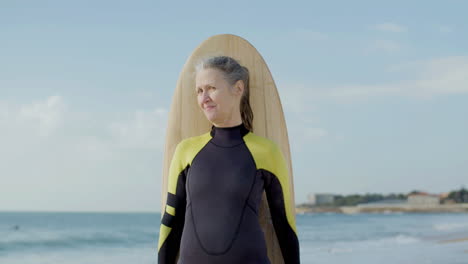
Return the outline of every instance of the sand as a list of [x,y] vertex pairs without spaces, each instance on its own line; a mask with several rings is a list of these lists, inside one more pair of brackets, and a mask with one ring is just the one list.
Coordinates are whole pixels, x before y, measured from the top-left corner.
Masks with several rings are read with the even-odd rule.
[[468,237],[464,237],[460,238],[445,240],[441,240],[437,242],[441,243],[447,243],[462,242],[468,241]]

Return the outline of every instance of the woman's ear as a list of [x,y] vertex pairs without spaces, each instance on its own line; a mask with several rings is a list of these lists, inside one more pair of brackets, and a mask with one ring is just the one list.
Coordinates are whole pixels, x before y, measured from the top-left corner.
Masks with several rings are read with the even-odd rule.
[[244,82],[242,80],[238,80],[235,84],[234,86],[236,95],[238,95],[242,96],[245,87],[244,86]]

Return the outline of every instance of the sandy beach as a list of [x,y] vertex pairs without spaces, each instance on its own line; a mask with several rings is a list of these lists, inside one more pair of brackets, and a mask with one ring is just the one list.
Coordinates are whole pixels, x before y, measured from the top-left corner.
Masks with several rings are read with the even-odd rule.
[[445,204],[424,206],[423,205],[400,204],[389,206],[367,206],[363,205],[351,206],[341,206],[337,207],[329,206],[298,207],[296,209],[296,213],[300,214],[309,213],[321,213],[328,212],[349,214],[364,213],[395,213],[399,212],[404,213],[468,213],[468,203],[461,203],[457,204]]
[[439,241],[439,243],[447,243],[462,242],[468,242],[468,237],[464,237],[462,238],[458,238],[454,239],[444,240]]
[[[458,243],[463,242],[468,244],[468,236],[466,236],[457,238],[442,240],[438,241],[438,243],[442,244],[453,243]],[[462,252],[467,253],[468,253],[468,249],[467,249]],[[467,246],[468,248],[468,245]]]

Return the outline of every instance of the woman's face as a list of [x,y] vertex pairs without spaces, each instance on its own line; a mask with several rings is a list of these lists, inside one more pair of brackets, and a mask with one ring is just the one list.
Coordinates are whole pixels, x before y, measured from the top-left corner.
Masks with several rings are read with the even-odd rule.
[[209,68],[207,69],[203,69],[198,72],[196,76],[196,89],[198,105],[204,113],[206,117],[209,121],[217,126],[230,125],[236,124],[240,118],[240,112],[239,108],[240,100],[243,90],[243,86],[240,90],[238,83],[232,87],[223,77],[224,73],[216,69]]

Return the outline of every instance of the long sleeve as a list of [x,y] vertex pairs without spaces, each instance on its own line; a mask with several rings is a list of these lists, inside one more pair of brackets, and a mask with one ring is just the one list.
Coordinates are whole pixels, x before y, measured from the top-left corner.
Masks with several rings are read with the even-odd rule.
[[175,264],[177,256],[179,251],[183,227],[184,227],[186,203],[186,193],[185,186],[187,171],[189,167],[184,165],[183,158],[183,154],[179,144],[176,148],[173,158],[170,165],[169,172],[167,198],[163,216],[161,221],[158,248],[158,263],[163,264]]
[[286,163],[283,155],[280,149],[275,145],[271,154],[271,164],[270,168],[261,170],[264,177],[265,189],[272,219],[274,228],[278,238],[285,264],[295,264],[300,263],[300,258],[299,245],[296,228],[294,213],[294,208],[291,207],[290,194],[290,185]]

